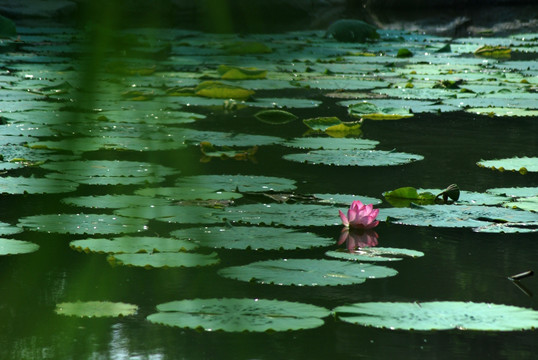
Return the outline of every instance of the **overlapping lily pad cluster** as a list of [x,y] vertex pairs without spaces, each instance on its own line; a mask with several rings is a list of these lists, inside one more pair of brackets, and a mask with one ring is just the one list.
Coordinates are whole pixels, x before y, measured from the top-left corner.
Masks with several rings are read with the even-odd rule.
[[[69,246],[84,253],[102,253],[111,265],[156,268],[212,267],[221,277],[259,284],[313,286],[360,284],[369,279],[395,276],[398,271],[375,262],[422,256],[420,251],[390,248],[362,249],[360,254],[330,250],[323,259],[288,258],[287,251],[335,246],[335,240],[318,235],[315,227],[339,225],[337,210],[357,200],[378,205],[383,200],[347,194],[302,194],[295,180],[271,176],[216,173],[208,175],[181,175],[188,165],[181,162],[196,151],[205,165],[211,159],[255,160],[256,154],[271,146],[279,146],[284,159],[314,166],[380,167],[403,166],[423,159],[423,155],[376,149],[377,141],[360,138],[363,122],[406,119],[411,122],[415,113],[464,111],[495,116],[536,116],[536,66],[531,62],[497,59],[492,51],[466,57],[482,45],[483,39],[450,39],[382,30],[377,41],[363,44],[339,43],[314,31],[274,35],[251,35],[246,38],[176,30],[158,34],[142,31],[119,33],[113,39],[119,50],[108,52],[101,72],[85,82],[81,80],[92,52],[84,46],[87,37],[72,29],[21,29],[20,40],[9,42],[0,56],[4,64],[0,76],[2,101],[2,175],[0,187],[3,194],[67,194],[61,203],[67,211],[23,216],[16,227],[5,224],[0,233],[8,235],[24,230],[76,236]],[[161,304],[147,320],[173,326],[230,331],[293,330],[321,326],[331,311],[318,306],[267,299],[190,299]],[[459,202],[451,205],[424,204],[414,208],[381,208],[379,220],[401,224],[469,227],[489,230],[503,219],[503,230],[536,231],[536,187],[512,195],[499,189],[489,191],[504,207],[475,203],[474,194],[463,193]],[[507,309],[484,304],[434,303],[420,309],[408,304],[398,306],[411,317],[424,316],[430,320],[443,311],[446,319],[465,317],[460,328],[506,330],[538,326],[536,318],[519,323],[482,325]],[[348,109],[349,118],[326,117],[302,119],[307,136],[290,138],[249,131],[209,131],[205,125],[240,116],[268,127],[297,123],[299,110],[320,107],[326,98],[338,98],[338,105]],[[59,303],[56,313],[79,316],[126,316],[137,312],[136,305],[103,302]],[[280,251],[283,256],[235,266],[220,263],[219,251]],[[369,304],[337,307],[334,311],[343,321],[394,328],[392,323],[365,322],[359,314],[376,314]],[[535,51],[536,42],[516,36],[506,39],[489,39],[490,43],[509,47],[514,52]],[[2,255],[36,251],[37,244],[1,238]],[[516,161],[517,172],[536,172],[536,157],[500,162],[505,170]],[[178,163],[159,164],[162,152],[173,152]],[[156,237],[153,228],[169,228],[169,232]],[[445,328],[446,324],[426,323],[428,329]],[[410,328],[402,314],[393,321],[405,323],[400,328]],[[275,89],[294,96],[274,97]],[[73,192],[82,187],[88,192],[83,197]],[[482,166],[499,168],[498,164],[483,162]],[[414,203],[422,199],[408,196],[404,199]],[[475,307],[484,314],[477,321]],[[398,56],[405,47],[407,56]]]

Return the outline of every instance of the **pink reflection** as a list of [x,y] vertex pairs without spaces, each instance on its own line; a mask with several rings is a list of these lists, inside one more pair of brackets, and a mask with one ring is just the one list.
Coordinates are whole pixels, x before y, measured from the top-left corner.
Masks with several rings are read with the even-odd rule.
[[349,251],[353,251],[359,248],[370,247],[374,247],[378,245],[378,234],[374,230],[368,229],[351,229],[347,227],[344,227],[341,232],[338,243],[338,245],[342,245],[345,241],[346,246]]

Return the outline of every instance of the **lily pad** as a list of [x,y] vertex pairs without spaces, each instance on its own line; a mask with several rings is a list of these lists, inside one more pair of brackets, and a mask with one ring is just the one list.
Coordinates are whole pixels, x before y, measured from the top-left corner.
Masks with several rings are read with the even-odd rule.
[[195,243],[183,240],[158,237],[138,237],[124,236],[110,239],[100,238],[91,238],[71,241],[69,245],[73,249],[84,252],[113,253],[117,254],[122,253],[142,253],[165,252],[175,252],[192,250],[198,247]]
[[173,253],[169,252],[163,252],[159,253],[127,253],[110,255],[107,260],[111,265],[115,266],[120,265],[142,267],[149,269],[154,268],[189,267],[197,267],[215,265],[220,261],[216,253],[207,254],[203,254],[180,252]]
[[399,248],[369,247],[365,247],[352,251],[329,251],[324,254],[329,257],[343,260],[360,261],[398,261],[403,259],[403,257],[407,257],[416,258],[424,256],[423,252],[414,250]]
[[30,230],[52,233],[75,234],[103,234],[132,233],[146,230],[146,221],[143,220],[105,214],[58,214],[36,215],[24,217],[19,220],[18,226]]
[[161,165],[143,162],[111,160],[88,160],[86,161],[64,161],[47,163],[40,166],[46,169],[58,171],[65,174],[75,175],[79,175],[87,177],[143,177],[147,179],[153,176],[164,176],[178,173],[178,171]]
[[291,191],[296,189],[295,180],[285,178],[268,176],[240,175],[224,175],[199,175],[182,177],[177,180],[175,185],[179,187],[190,188],[215,189],[215,191],[240,192],[257,192],[280,191]]
[[257,227],[236,226],[227,228],[219,227],[190,228],[172,231],[169,235],[182,239],[188,239],[194,243],[203,246],[215,248],[236,249],[269,250],[283,250],[306,249],[329,246],[334,243],[334,239],[320,237],[312,233],[289,229],[269,227]]
[[375,150],[353,150],[349,151],[333,150],[317,150],[306,153],[287,154],[283,156],[284,159],[299,162],[310,164],[320,164],[340,166],[392,166],[405,164],[424,159],[423,156],[419,155],[389,151]]
[[227,84],[216,81],[204,81],[194,88],[194,93],[199,96],[211,98],[228,99],[246,99],[252,96],[255,92],[252,90],[247,89],[237,86]]
[[351,138],[332,138],[310,137],[304,137],[302,138],[294,138],[282,144],[286,146],[303,149],[310,149],[315,150],[320,149],[343,150],[373,149],[379,142],[374,140]]
[[0,238],[0,255],[8,255],[29,253],[37,251],[39,249],[39,245],[31,242],[18,240]]
[[435,302],[406,303],[402,302],[371,302],[340,306],[334,309],[338,319],[347,322],[367,326],[389,329],[433,331],[431,330],[465,330],[488,331],[512,331],[529,330],[538,327],[538,312],[534,310],[515,306],[486,303],[439,301]]
[[85,196],[65,198],[61,200],[64,203],[75,206],[93,208],[108,208],[115,209],[136,206],[155,206],[168,205],[171,200],[160,198],[151,198],[146,196],[136,195],[93,195],[91,196]]
[[212,209],[200,206],[176,205],[172,205],[152,206],[146,206],[130,207],[114,210],[114,214],[127,217],[148,219],[151,220],[157,220],[170,223],[193,224],[213,224],[218,221],[218,215],[222,213],[222,211],[217,209]]
[[333,205],[343,205],[347,206],[354,201],[359,200],[365,204],[370,204],[377,205],[382,203],[382,200],[377,198],[364,196],[360,195],[344,194],[315,194],[314,197],[321,199],[320,203],[325,203]]
[[303,259],[280,259],[276,260],[271,260],[255,262],[247,265],[224,268],[218,271],[218,274],[224,277],[238,280],[263,284],[309,286],[347,285],[364,283],[367,279],[374,279],[395,276],[397,271],[387,267],[368,264],[356,263],[347,261]]
[[381,108],[372,103],[366,102],[359,102],[361,103],[350,104],[348,107],[348,113],[352,116],[366,119],[377,120],[395,120],[405,118],[413,117],[413,114],[409,112],[409,109],[401,108],[387,107]]
[[77,302],[66,302],[57,304],[56,307],[55,312],[60,315],[74,316],[83,318],[106,317],[119,317],[135,315],[139,307],[136,305],[118,302],[98,301],[91,301],[83,302],[79,301]]
[[208,331],[246,332],[286,331],[315,328],[324,324],[323,318],[329,316],[330,310],[314,305],[279,300],[222,298],[224,299],[199,299],[175,301],[157,305],[158,312],[147,317],[150,322],[182,328],[201,329]]
[[260,121],[268,124],[272,124],[276,125],[281,124],[285,124],[295,120],[299,117],[287,111],[276,109],[267,109],[269,110],[264,110],[257,112],[254,116]]
[[58,193],[71,192],[77,190],[78,184],[68,181],[55,179],[28,177],[0,177],[0,193],[7,194],[37,194]]
[[526,174],[528,172],[538,172],[538,157],[516,157],[512,158],[501,159],[491,160],[481,160],[476,164],[480,167],[488,168],[493,170],[504,171],[513,171],[518,172],[522,174]]
[[227,221],[252,224],[278,225],[291,226],[321,226],[336,225],[340,223],[340,219],[334,215],[338,215],[338,208],[326,205],[304,204],[247,204],[227,208],[221,216]]
[[[161,196],[167,199],[180,200],[229,200],[241,198],[243,195],[237,192],[219,191],[212,189],[178,187],[159,187],[155,188],[145,188],[135,191],[136,194],[146,197],[148,206],[150,202],[150,199],[155,200],[155,196]],[[146,205],[143,201],[140,205]]]

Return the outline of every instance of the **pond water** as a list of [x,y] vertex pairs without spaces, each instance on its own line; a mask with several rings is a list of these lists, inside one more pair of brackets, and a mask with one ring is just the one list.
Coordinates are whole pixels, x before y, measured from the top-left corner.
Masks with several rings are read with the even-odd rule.
[[[379,41],[362,44],[339,43],[316,32],[242,36],[205,34],[192,31],[150,31],[142,29],[117,34],[106,49],[73,29],[20,28],[21,40],[6,42],[2,57],[2,145],[3,165],[1,219],[3,239],[27,241],[19,246],[40,246],[24,252],[12,243],[1,243],[0,272],[0,356],[7,359],[267,359],[337,358],[414,359],[458,358],[529,359],[536,358],[536,330],[499,330],[499,316],[509,323],[515,312],[492,316],[441,307],[432,317],[442,323],[417,331],[409,322],[422,316],[403,312],[391,326],[375,327],[344,321],[346,311],[332,312],[338,307],[360,303],[400,302],[426,308],[426,302],[466,302],[505,305],[538,310],[536,276],[511,282],[507,277],[536,268],[538,179],[536,34],[492,39],[461,39],[452,43],[450,52],[436,52],[448,43],[448,39],[401,32],[382,32]],[[224,319],[205,326],[202,319],[217,314],[222,304],[167,325],[150,317],[160,311],[169,320],[174,314],[156,306],[174,301],[203,299],[277,300],[286,309],[291,301],[328,309],[316,327],[302,322],[292,330],[253,331],[253,323],[294,317],[255,310],[242,317],[229,316],[245,309],[223,305]],[[338,212],[357,199],[381,209],[376,248],[395,248],[405,252],[392,261],[348,261],[327,256],[331,249],[345,255],[346,244],[338,244],[342,227]],[[397,208],[382,193],[406,186],[438,192],[455,183],[462,193],[454,205],[414,204]],[[271,280],[237,267],[258,262],[307,260]],[[362,119],[359,130],[311,132],[305,118],[336,117],[347,124]],[[124,238],[144,237],[139,248],[114,247],[106,251],[90,241],[76,249],[75,240]],[[405,115],[398,120],[379,120],[349,115],[349,103],[372,102],[382,116]],[[510,46],[513,53],[509,58],[476,57],[472,53],[482,44]],[[102,316],[103,305],[83,304],[91,301],[133,304],[137,310]],[[322,152],[318,160],[295,161],[287,155],[319,151],[320,144],[335,149],[332,156]],[[260,78],[228,81],[218,65],[240,66],[236,73]],[[254,91],[247,99],[226,100],[232,89],[221,84]],[[296,115],[290,122],[281,112],[262,122],[259,111],[276,108]],[[358,138],[375,144],[369,149],[348,149],[343,141]],[[154,261],[157,254],[193,254],[201,258]],[[354,279],[365,264],[382,267],[379,274]],[[505,172],[478,166],[478,161],[500,159]],[[160,249],[162,239],[180,240],[181,251]],[[296,231],[273,244],[262,243],[282,229]],[[202,81],[219,81],[210,95],[200,95]],[[483,315],[487,330],[467,330]],[[406,47],[416,55],[409,58],[396,58],[397,50]],[[344,200],[322,202],[323,194],[341,194]],[[298,138],[306,138],[306,150],[288,145]],[[323,274],[311,284],[300,275],[319,272]],[[246,228],[253,232],[234,239],[233,231]],[[62,313],[73,303],[80,307],[75,315]],[[236,331],[217,330],[226,323],[236,324]],[[355,266],[348,274],[335,269],[339,266]],[[392,160],[393,154],[402,154],[406,161]],[[412,249],[424,256],[404,256]],[[412,215],[438,208],[428,216]],[[200,226],[213,229],[198,236]],[[213,144],[216,148],[199,147],[204,141]],[[527,320],[538,323],[535,312]],[[373,154],[373,159],[362,159],[364,153]],[[247,181],[234,175],[252,175]],[[145,255],[140,261],[129,253]],[[359,156],[351,166],[344,162]]]

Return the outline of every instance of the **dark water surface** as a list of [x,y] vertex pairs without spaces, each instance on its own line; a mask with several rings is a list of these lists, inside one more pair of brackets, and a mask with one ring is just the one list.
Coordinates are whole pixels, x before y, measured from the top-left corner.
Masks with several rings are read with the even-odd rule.
[[[24,231],[15,238],[39,243],[40,250],[32,254],[0,257],[0,358],[7,359],[420,359],[537,359],[537,331],[496,332],[462,331],[406,331],[369,328],[342,322],[330,316],[320,328],[287,332],[249,333],[206,332],[151,324],[144,318],[154,312],[157,304],[180,299],[205,298],[263,298],[303,302],[329,308],[357,302],[378,301],[461,301],[488,302],[538,309],[538,277],[522,280],[529,293],[522,292],[506,277],[523,271],[536,269],[538,250],[536,233],[497,234],[477,233],[471,230],[405,226],[382,223],[376,228],[380,246],[406,248],[425,252],[425,257],[390,263],[399,275],[390,278],[371,280],[359,285],[306,287],[266,285],[229,280],[217,275],[216,269],[265,259],[292,258],[323,258],[327,248],[289,251],[264,251],[216,250],[222,262],[215,267],[188,269],[147,269],[108,265],[104,255],[79,253],[69,249],[68,243],[79,236]],[[538,173],[497,172],[475,166],[478,160],[538,155],[538,119],[534,117],[488,117],[459,112],[436,114],[417,114],[411,119],[396,121],[366,121],[362,128],[364,138],[380,141],[377,149],[423,154],[425,160],[401,166],[385,167],[343,167],[301,164],[284,160],[281,155],[294,151],[277,145],[260,147],[255,162],[212,159],[210,163],[199,163],[200,153],[197,147],[174,151],[144,152],[94,152],[83,154],[86,159],[120,159],[152,162],[180,169],[183,175],[204,174],[242,174],[277,176],[297,180],[297,194],[346,193],[382,198],[382,192],[404,186],[423,188],[443,188],[454,182],[463,190],[482,192],[489,188],[538,186]],[[139,186],[109,187],[81,185],[74,195],[2,195],[1,220],[14,225],[23,216],[74,211],[59,201],[67,196],[114,193],[130,193]],[[301,136],[306,130],[300,121],[278,126],[253,121],[255,109],[229,114],[200,107],[190,107],[189,111],[204,113],[208,117],[191,126],[198,129],[272,135],[290,138]],[[123,318],[83,319],[60,316],[53,311],[58,302],[95,299],[131,303],[140,306],[137,315]],[[320,107],[292,110],[300,118],[335,116],[348,120],[346,109],[317,91],[292,89],[284,95],[324,100]],[[337,240],[341,226],[314,227],[316,233]],[[165,234],[175,227],[152,220],[149,225],[152,234]]]

